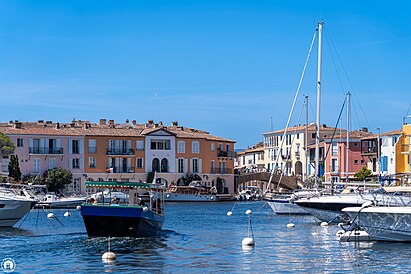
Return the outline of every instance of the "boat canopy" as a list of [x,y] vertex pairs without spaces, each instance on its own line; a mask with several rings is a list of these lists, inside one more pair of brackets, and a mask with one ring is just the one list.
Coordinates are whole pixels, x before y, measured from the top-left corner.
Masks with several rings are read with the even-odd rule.
[[165,189],[164,185],[158,184],[145,183],[135,182],[123,182],[103,181],[99,181],[97,182],[91,181],[85,183],[85,186],[91,188],[112,188],[133,189]]

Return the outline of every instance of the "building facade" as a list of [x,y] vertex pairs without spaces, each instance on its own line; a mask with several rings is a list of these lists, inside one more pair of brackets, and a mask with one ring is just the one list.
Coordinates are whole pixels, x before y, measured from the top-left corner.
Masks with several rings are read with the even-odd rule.
[[[234,141],[212,135],[205,131],[179,126],[177,122],[173,122],[171,126],[165,126],[161,122],[155,123],[151,120],[143,124],[139,124],[135,121],[117,124],[112,120],[101,119],[98,124],[74,120],[68,124],[54,123],[50,121],[24,122],[12,121],[0,124],[0,131],[6,134],[16,145],[15,154],[19,157],[20,168],[23,174],[39,175],[45,171],[57,167],[63,168],[71,171],[73,175],[73,181],[68,185],[67,191],[77,193],[85,193],[84,181],[135,181],[145,182],[149,172],[155,172],[157,180],[167,186],[172,183],[182,184],[184,175],[196,174],[202,179],[202,183],[208,187],[216,186],[219,193],[230,194],[234,193]],[[4,159],[2,166],[3,175],[7,175],[8,159]]]

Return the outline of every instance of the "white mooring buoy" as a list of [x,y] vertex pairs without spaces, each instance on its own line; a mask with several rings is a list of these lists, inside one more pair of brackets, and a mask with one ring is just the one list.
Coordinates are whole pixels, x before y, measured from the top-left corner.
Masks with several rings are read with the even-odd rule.
[[142,208],[143,212],[147,212],[148,211],[148,207],[146,206],[145,206]]
[[233,214],[233,212],[232,211],[228,211],[227,214],[227,216],[232,216]]
[[102,256],[102,260],[108,262],[110,262],[116,260],[117,257],[116,257],[115,253],[111,252],[110,247],[110,237],[108,237],[108,251],[103,254]]
[[81,210],[81,206],[79,205],[75,208],[79,211]]
[[325,227],[327,227],[329,225],[328,222],[322,222],[320,225],[320,226]]
[[243,237],[242,244],[244,246],[254,246],[255,244],[253,236],[253,234],[251,222],[251,216],[252,212],[251,210],[247,210],[245,213],[247,216],[248,214],[248,236],[244,238]]
[[295,226],[295,224],[293,223],[289,223],[288,225],[287,223],[287,228],[294,228]]
[[71,213],[68,211],[64,213],[64,217],[67,217],[71,216]]
[[47,214],[47,218],[49,218],[50,219],[55,217],[54,213],[51,212]]

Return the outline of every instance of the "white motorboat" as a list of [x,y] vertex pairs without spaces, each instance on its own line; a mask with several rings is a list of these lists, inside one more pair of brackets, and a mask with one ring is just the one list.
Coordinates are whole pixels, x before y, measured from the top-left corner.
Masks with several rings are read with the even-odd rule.
[[[347,207],[361,207],[364,203],[372,201],[380,205],[393,206],[402,206],[411,204],[411,187],[384,187],[371,193],[345,193],[334,195],[326,195],[318,197],[304,198],[296,200],[295,203],[299,206],[303,207],[306,211],[321,221],[325,222],[334,223],[344,220],[344,216],[342,214],[342,210]],[[346,189],[346,191],[351,192],[352,189]]]
[[362,228],[366,230],[366,231],[373,240],[382,241],[409,242],[411,241],[411,207],[380,206],[366,206],[362,207],[351,207],[341,210],[345,213],[348,214],[351,220],[356,223]]
[[41,200],[37,203],[35,207],[40,208],[75,208],[79,205],[80,205],[86,201],[86,197],[82,196],[72,197],[59,197],[53,193],[47,193],[42,200]]
[[34,204],[35,200],[27,198],[23,196],[17,195],[12,192],[4,191],[0,191],[0,227],[10,227],[14,225],[29,212],[31,208]]
[[306,191],[301,191],[290,194],[276,194],[272,195],[268,198],[265,199],[273,211],[277,214],[309,214],[304,208],[300,207],[294,203],[294,201],[301,198],[305,198],[318,196],[321,194],[317,191],[310,191],[304,190]]
[[241,187],[238,193],[239,194],[235,196],[236,200],[241,201],[254,201],[261,200],[262,196],[262,192],[260,188],[257,186],[244,186],[242,187]]
[[208,191],[202,186],[200,182],[196,181],[192,181],[188,186],[180,186],[170,185],[164,196],[164,200],[167,202],[214,202],[218,201],[218,197],[216,193],[216,189],[212,188]]

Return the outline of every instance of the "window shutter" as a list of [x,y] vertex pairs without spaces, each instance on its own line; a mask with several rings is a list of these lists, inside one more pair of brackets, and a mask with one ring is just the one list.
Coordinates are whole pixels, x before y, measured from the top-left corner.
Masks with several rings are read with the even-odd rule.
[[84,158],[80,158],[79,161],[80,169],[84,169]]
[[30,138],[29,141],[29,147],[33,147],[33,138]]
[[68,139],[68,144],[69,152],[67,153],[72,154],[72,139]]
[[79,152],[80,154],[84,154],[84,139],[80,139],[79,142]]
[[72,158],[68,158],[68,165],[69,169],[72,169],[73,168],[72,163],[73,158],[72,160]]
[[198,162],[198,173],[202,173],[202,159],[199,159]]
[[59,148],[61,147],[61,140],[60,139],[56,139],[56,147]]

